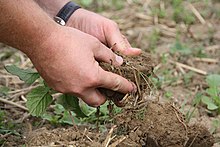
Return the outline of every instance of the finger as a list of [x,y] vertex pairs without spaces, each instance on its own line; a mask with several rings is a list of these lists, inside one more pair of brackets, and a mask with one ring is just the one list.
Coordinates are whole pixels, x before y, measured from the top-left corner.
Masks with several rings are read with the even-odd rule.
[[100,74],[99,76],[100,80],[99,78],[100,85],[98,86],[115,91],[117,91],[125,94],[128,93],[129,93],[135,90],[136,89],[134,85],[135,84],[133,84],[126,79],[118,75],[111,72],[106,71],[102,69],[98,70],[101,72],[99,72]]
[[106,99],[97,89],[89,89],[88,91],[84,92],[82,97],[81,98],[82,100],[90,106],[95,107],[97,107],[105,103]]
[[141,50],[137,48],[132,48],[130,44],[126,38],[126,37],[122,35],[118,27],[111,27],[111,29],[108,29],[106,35],[106,40],[108,44],[110,47],[114,45],[115,43],[116,45],[112,48],[114,51],[118,51],[126,55],[139,55],[141,52]]
[[117,66],[119,66],[123,63],[123,59],[122,57],[117,55],[111,50],[101,43],[100,42],[100,47],[95,49],[94,50],[94,56],[97,61],[101,61],[107,63]]

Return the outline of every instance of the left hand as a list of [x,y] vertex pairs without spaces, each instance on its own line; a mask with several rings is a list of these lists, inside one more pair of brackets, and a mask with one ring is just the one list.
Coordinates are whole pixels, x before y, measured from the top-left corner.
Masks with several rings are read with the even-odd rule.
[[141,52],[141,50],[137,48],[132,48],[126,37],[122,35],[117,24],[113,21],[104,17],[93,12],[88,11],[84,9],[80,8],[74,12],[67,23],[67,26],[73,27],[82,31],[95,37],[108,47],[113,47],[112,50],[121,52],[122,54],[129,55],[139,55]]

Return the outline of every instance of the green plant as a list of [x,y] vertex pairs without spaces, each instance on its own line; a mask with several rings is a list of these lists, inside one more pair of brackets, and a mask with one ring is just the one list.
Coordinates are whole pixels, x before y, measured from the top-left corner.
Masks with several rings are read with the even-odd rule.
[[170,91],[166,91],[164,95],[166,98],[170,100],[173,95],[174,94]]
[[0,96],[5,96],[9,94],[7,93],[11,90],[9,88],[4,86],[0,86]]
[[[11,122],[12,121],[7,120],[5,115],[4,110],[3,112],[0,108],[0,135],[3,135],[7,134],[7,135],[11,134],[19,136],[21,135],[16,131],[14,130],[15,126],[16,125]],[[4,138],[0,138],[0,146],[4,146],[4,144],[6,140]]]
[[170,51],[171,54],[180,54],[182,56],[186,56],[186,57],[190,56],[199,57],[206,57],[206,54],[204,52],[204,47],[200,46],[191,47],[187,44],[185,44],[181,42],[177,39],[175,43],[171,46]]
[[194,73],[190,71],[190,72],[187,73],[183,75],[184,86],[185,85],[186,86],[190,83]]
[[157,15],[159,18],[164,18],[166,15],[166,11],[164,10],[162,10],[158,8],[153,8],[152,11],[153,15]]
[[137,112],[135,116],[136,118],[137,119],[143,120],[145,116],[146,111],[145,107],[144,109],[139,110],[138,113]]
[[170,51],[173,55],[175,53],[179,53],[183,55],[190,55],[192,52],[192,50],[186,45],[182,43],[178,40],[177,39],[175,43],[170,49]]
[[202,97],[202,102],[207,105],[208,110],[217,110],[219,114],[220,112],[220,75],[218,74],[212,74],[207,76],[206,81],[208,85],[208,87],[205,91]]
[[210,130],[211,135],[212,134],[216,132],[216,131],[220,126],[220,120],[218,119],[214,119],[212,122],[212,126]]
[[85,7],[91,9],[94,7],[92,6],[96,6],[96,7],[95,11],[99,11],[100,12],[110,8],[113,8],[117,10],[123,8],[124,4],[124,2],[116,0],[101,0],[103,1],[97,0],[76,0],[77,3],[83,7]]
[[150,42],[149,47],[152,52],[153,51],[154,51],[158,42],[160,38],[160,34],[159,30],[155,29],[153,29],[152,33],[148,36],[150,36],[149,39],[149,44]]
[[196,109],[197,108],[201,101],[202,95],[202,93],[197,93],[195,97],[192,102],[190,109],[187,111],[186,116],[186,121],[189,122],[193,115]]
[[186,9],[183,2],[185,1],[182,0],[172,0],[172,6],[174,11],[173,14],[173,19],[177,22],[183,22],[187,24],[191,24],[195,22],[195,18],[189,10],[186,10]]
[[[36,72],[32,70],[28,69],[21,69],[15,66],[16,65],[13,65],[9,66],[5,66],[5,69],[9,72],[15,75],[16,75],[27,84],[33,84],[36,80],[40,78],[43,82],[40,82],[39,86],[31,90],[27,95],[27,101],[26,105],[28,109],[33,116],[39,116],[55,124],[60,123],[73,124],[73,119],[75,124],[76,123],[80,123],[84,121],[90,122],[94,122],[98,119],[95,115],[96,111],[96,109],[88,106],[84,103],[80,102],[78,98],[72,95],[65,94],[61,94],[57,99],[54,99],[52,95],[56,93],[58,93],[49,87],[48,87],[40,77],[40,75]],[[106,104],[101,106],[99,110],[100,110],[100,114],[98,118],[104,120],[110,117],[106,114],[108,113],[107,106],[107,102]],[[48,106],[55,103],[54,111],[51,115],[51,113],[45,113],[47,108],[50,107]],[[116,113],[121,109],[114,109],[117,111],[112,111]]]

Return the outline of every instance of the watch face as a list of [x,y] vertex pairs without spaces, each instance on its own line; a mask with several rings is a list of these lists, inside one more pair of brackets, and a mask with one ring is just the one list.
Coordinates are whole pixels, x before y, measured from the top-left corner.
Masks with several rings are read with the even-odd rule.
[[54,19],[54,21],[63,26],[65,26],[65,24],[66,24],[64,20],[59,17],[55,16]]

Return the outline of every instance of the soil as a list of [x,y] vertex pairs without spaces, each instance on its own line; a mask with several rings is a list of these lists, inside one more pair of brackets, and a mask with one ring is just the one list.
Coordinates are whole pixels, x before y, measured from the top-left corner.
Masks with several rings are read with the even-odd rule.
[[[135,83],[136,87],[136,92],[132,93],[128,96],[129,98],[135,100],[138,96],[139,100],[141,100],[140,98],[145,94],[149,94],[151,82],[148,80],[148,76],[153,75],[154,75],[153,70],[154,66],[156,65],[150,54],[146,53],[147,52],[142,52],[141,55],[137,56],[126,56],[120,55],[124,58],[124,62],[120,67],[116,67],[112,65],[105,63],[100,63],[100,65],[104,70],[113,72],[124,77],[134,83]],[[128,101],[122,100],[125,96],[125,94],[101,88],[100,90],[105,96],[111,100],[118,106],[125,106]]]
[[[174,105],[169,103],[163,104],[156,102],[145,102],[138,106],[131,109],[126,110],[115,118],[115,122],[118,127],[115,129],[114,133],[117,137],[111,142],[116,142],[120,138],[126,137],[126,139],[116,145],[120,147],[128,146],[133,147],[133,146],[162,147],[182,147],[186,146],[197,147],[211,147],[214,143],[214,138],[205,127],[198,123],[190,126],[186,124],[183,116]],[[70,128],[59,128],[51,130],[44,128],[39,129],[29,133],[26,141],[26,145],[30,146],[55,145],[63,145],[65,146],[74,144],[76,146],[103,146],[103,143],[106,137],[106,133],[101,133],[94,130],[87,131],[82,127],[77,131],[72,127]]]
[[[143,52],[139,57],[124,57],[125,63],[119,67],[115,67],[111,65],[102,63],[101,65],[104,69],[118,74],[126,78],[135,83],[138,87],[136,93],[132,93],[127,96],[113,91],[102,89],[101,90],[107,97],[118,105],[126,105],[123,112],[115,117],[115,123],[118,127],[116,128],[114,134],[118,137],[114,140],[115,142],[119,138],[125,137],[124,141],[117,144],[119,146],[136,146],[159,147],[181,147],[185,146],[198,147],[211,147],[214,143],[214,138],[205,127],[199,124],[195,124],[191,126],[187,126],[183,115],[173,103],[164,103],[157,101],[150,101],[144,98],[152,90],[147,76],[152,75],[154,63],[151,58],[147,53]],[[86,133],[86,137],[90,139],[85,139],[85,132],[82,130],[76,130],[73,128],[66,129],[60,128],[48,131],[45,127],[30,133],[26,144],[30,146],[35,145],[67,145],[70,143],[79,146],[102,146],[106,134],[99,133],[95,131]],[[129,101],[124,101],[125,97]]]
[[126,112],[120,116],[117,117],[118,126],[121,126],[118,130],[119,132],[122,130],[127,130],[124,132],[127,132],[129,137],[124,142],[119,145],[122,146],[137,146],[158,147],[182,147],[186,146],[201,147],[209,147],[214,144],[214,140],[212,136],[207,129],[203,126],[199,124],[195,124],[189,127],[185,122],[183,115],[179,111],[173,104],[165,103],[167,104],[162,104],[155,102],[145,102],[142,108],[138,107],[132,110]]

